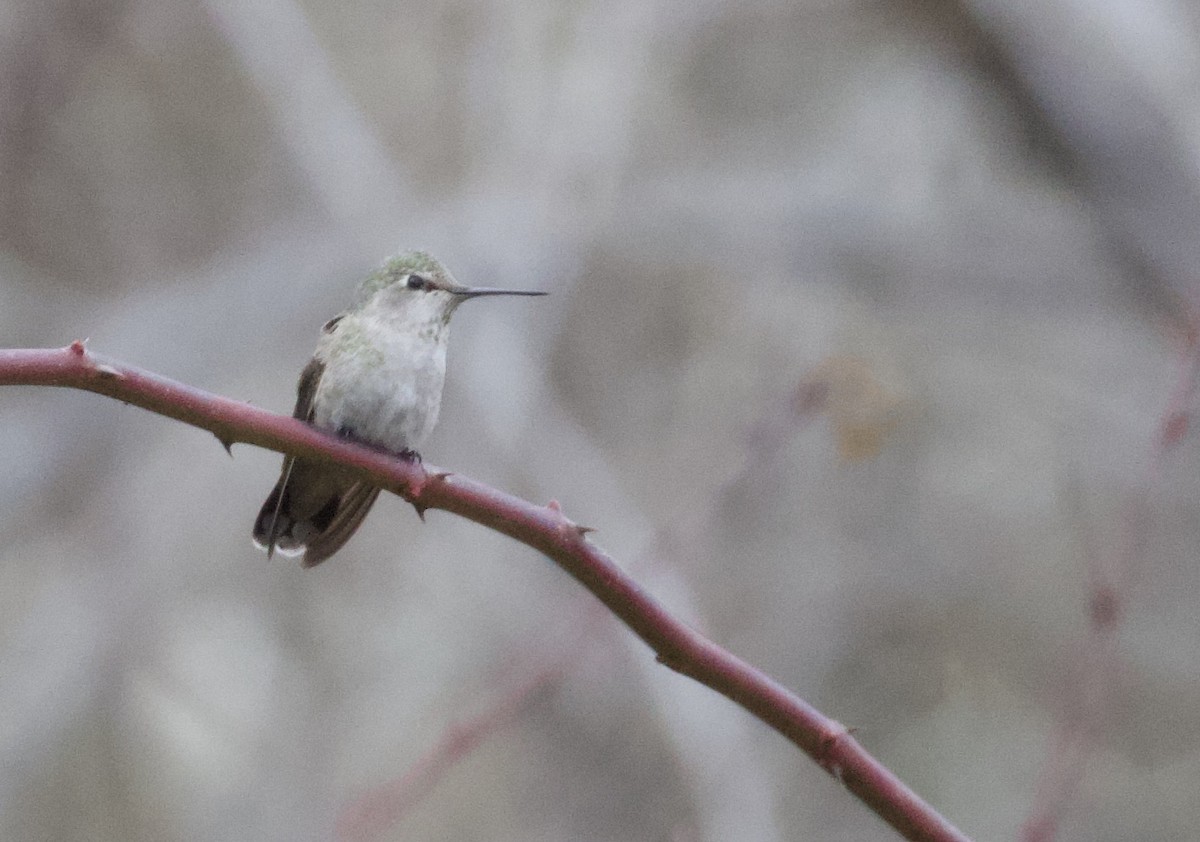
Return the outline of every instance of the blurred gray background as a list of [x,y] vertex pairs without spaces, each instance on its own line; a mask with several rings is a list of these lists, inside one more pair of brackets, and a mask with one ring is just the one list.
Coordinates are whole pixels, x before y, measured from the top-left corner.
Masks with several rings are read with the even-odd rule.
[[[1179,380],[1200,259],[1200,5],[1182,0],[896,0],[889,2],[338,3],[9,0],[0,5],[0,345],[56,347],[85,336],[94,350],[283,413],[322,323],[346,303],[358,278],[399,247],[429,248],[465,283],[547,288],[550,298],[472,303],[456,316],[443,420],[424,457],[540,503],[553,498],[678,613],[833,716],[962,829],[979,839],[1013,839],[1039,811],[1059,822],[1059,839],[1195,840],[1200,818],[1199,450],[1193,437],[1165,453],[1155,439]],[[891,839],[892,833],[792,746],[728,702],[665,670],[570,579],[531,550],[440,512],[423,525],[401,501],[385,498],[344,552],[312,572],[253,551],[248,529],[278,470],[278,455],[237,445],[230,460],[210,435],[86,393],[6,387],[0,397],[0,837],[16,840],[692,840]],[[1122,627],[1114,645],[1088,624],[1094,586],[1115,587]],[[440,749],[453,726],[484,721],[477,746],[457,758]],[[795,403],[814,388],[826,398],[818,408]],[[407,772],[437,766],[415,791]]]

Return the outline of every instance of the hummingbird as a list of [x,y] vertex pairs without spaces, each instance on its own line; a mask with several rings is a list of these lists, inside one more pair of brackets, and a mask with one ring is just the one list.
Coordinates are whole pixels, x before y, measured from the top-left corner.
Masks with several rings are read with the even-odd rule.
[[[420,462],[419,448],[435,426],[442,399],[450,318],[459,305],[472,298],[506,295],[536,296],[545,292],[461,286],[441,263],[423,251],[408,251],[391,258],[361,282],[351,306],[324,324],[314,355],[301,373],[293,416],[321,429]],[[253,528],[253,542],[270,555],[302,556],[303,567],[313,567],[339,550],[363,521],[381,489],[338,465],[285,456],[279,480],[262,506]]]

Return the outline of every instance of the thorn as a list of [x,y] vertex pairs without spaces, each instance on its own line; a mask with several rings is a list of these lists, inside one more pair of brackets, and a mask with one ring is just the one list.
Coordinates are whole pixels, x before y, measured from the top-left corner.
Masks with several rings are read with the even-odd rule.
[[443,481],[455,475],[454,473],[449,471],[438,471],[427,475],[428,479],[435,481]]
[[217,434],[214,434],[217,439],[227,452],[231,458],[233,457],[232,450],[232,444],[235,442],[231,439],[227,439]]
[[77,356],[83,356],[86,352],[86,344],[88,340],[86,338],[81,340],[77,339],[71,343],[68,349],[70,352]]
[[561,504],[555,499],[551,499],[545,506],[546,509],[558,517],[559,523],[558,528],[564,535],[568,535],[573,531],[576,536],[581,538],[592,532],[596,532],[596,528],[577,524],[568,519],[563,513]]
[[109,379],[122,379],[122,374],[117,369],[107,364],[98,364],[95,370],[99,376]]
[[655,655],[655,661],[659,664],[678,672],[682,672],[682,667],[683,661],[677,652],[657,652]]
[[590,527],[574,523],[564,517],[559,528],[560,533],[569,537],[573,534],[576,538],[584,539],[588,533],[595,532],[595,528]]
[[414,482],[410,488],[400,490],[399,492],[403,499],[412,505],[418,516],[423,523],[425,522],[425,512],[429,507],[421,503],[419,499],[431,479],[433,479],[433,475],[426,473],[422,466],[421,471],[421,476]]

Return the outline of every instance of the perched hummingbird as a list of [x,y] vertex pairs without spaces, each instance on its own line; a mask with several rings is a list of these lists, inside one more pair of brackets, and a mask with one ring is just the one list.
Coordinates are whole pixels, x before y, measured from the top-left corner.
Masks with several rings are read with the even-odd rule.
[[[408,251],[388,260],[361,283],[351,307],[325,323],[314,355],[300,376],[294,416],[319,428],[419,461],[416,450],[435,427],[442,398],[450,318],[458,305],[471,298],[493,295],[545,295],[541,292],[462,287],[438,261],[423,251]],[[312,567],[335,553],[357,529],[381,490],[352,473],[326,463],[285,457],[278,482],[263,505],[253,528],[254,543],[270,555],[276,550],[287,556],[303,555],[303,566]]]

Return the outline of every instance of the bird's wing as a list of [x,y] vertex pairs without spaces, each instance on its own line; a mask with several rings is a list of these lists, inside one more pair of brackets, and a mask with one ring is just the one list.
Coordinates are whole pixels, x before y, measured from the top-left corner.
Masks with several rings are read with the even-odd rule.
[[[260,514],[254,532],[254,540],[265,548],[269,558],[273,555],[279,535],[279,518],[285,499],[285,494],[295,463],[295,457],[287,456],[284,460],[279,481]],[[313,420],[313,401],[325,366],[315,355],[302,371],[297,388],[297,398],[293,413],[295,418],[309,422]],[[264,518],[269,509],[269,519]]]
[[313,403],[315,395],[326,365],[314,355],[302,372],[297,387],[297,398],[293,414],[295,418],[309,422],[313,421]]

